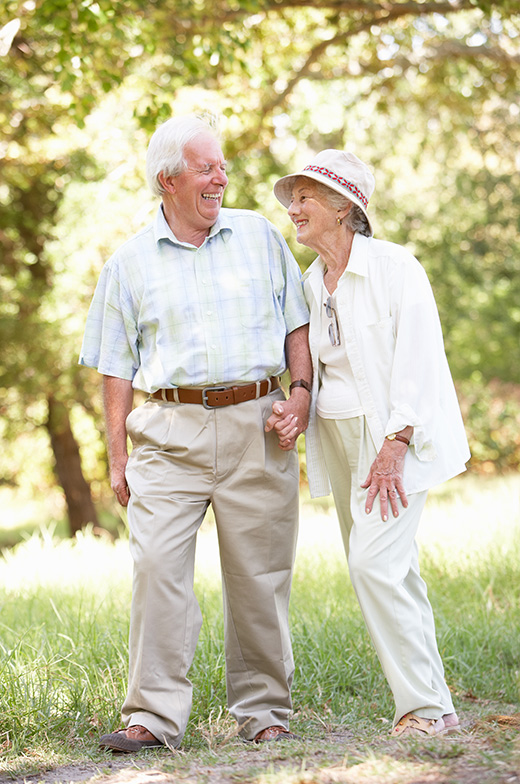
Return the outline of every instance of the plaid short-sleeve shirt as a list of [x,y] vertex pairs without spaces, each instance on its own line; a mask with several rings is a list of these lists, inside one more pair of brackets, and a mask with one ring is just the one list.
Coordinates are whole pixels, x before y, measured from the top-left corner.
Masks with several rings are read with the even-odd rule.
[[168,225],[160,208],[154,221],[119,248],[103,268],[89,311],[79,364],[95,367],[103,374],[131,380],[134,387],[149,392],[166,387],[211,385],[230,382],[246,383],[281,374],[286,368],[284,348],[286,335],[309,321],[308,309],[304,298],[299,267],[280,233],[267,219],[255,212],[222,208],[218,219],[200,248],[178,241]]

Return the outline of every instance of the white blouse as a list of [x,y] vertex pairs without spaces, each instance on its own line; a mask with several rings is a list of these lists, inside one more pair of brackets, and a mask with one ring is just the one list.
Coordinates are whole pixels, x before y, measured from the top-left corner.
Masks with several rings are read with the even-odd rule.
[[320,373],[321,377],[316,407],[317,412],[320,417],[328,419],[344,419],[356,417],[362,415],[363,411],[359,398],[352,369],[345,348],[345,341],[340,328],[337,337],[339,341],[338,345],[333,345],[329,336],[331,325],[334,335],[336,331],[335,312],[330,319],[327,315],[326,303],[329,299],[334,311],[337,312],[337,306],[334,294],[330,295],[324,283],[322,289],[321,324],[319,354]]
[[[402,246],[356,234],[342,285],[334,292],[341,333],[364,415],[376,449],[380,450],[385,436],[411,425],[414,429],[412,443],[405,460],[404,483],[407,494],[425,490],[462,472],[470,455],[459,406],[444,349],[442,331],[432,290],[424,269],[413,255]],[[330,489],[316,426],[316,403],[319,387],[319,353],[324,265],[319,256],[304,275],[304,290],[311,312],[309,339],[314,372],[311,414],[306,437],[307,472],[312,496],[326,495]]]

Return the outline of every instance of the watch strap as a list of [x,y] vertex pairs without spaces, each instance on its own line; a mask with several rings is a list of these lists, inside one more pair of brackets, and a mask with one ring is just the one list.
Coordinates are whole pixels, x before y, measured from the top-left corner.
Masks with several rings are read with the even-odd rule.
[[298,387],[302,387],[308,391],[310,394],[312,390],[310,383],[302,379],[297,379],[290,384],[289,389],[291,392],[293,388]]
[[396,440],[406,444],[408,446],[410,445],[410,441],[404,436],[398,433],[396,434],[391,434],[386,436],[387,439],[391,441]]

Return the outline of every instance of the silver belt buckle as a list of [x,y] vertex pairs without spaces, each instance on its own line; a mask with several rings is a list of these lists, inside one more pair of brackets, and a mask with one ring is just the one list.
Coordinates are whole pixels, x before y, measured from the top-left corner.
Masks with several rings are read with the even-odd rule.
[[222,386],[215,386],[213,387],[207,387],[202,390],[202,403],[203,407],[210,410],[216,406],[209,405],[207,398],[207,393],[211,391],[219,392],[226,391],[230,387]]

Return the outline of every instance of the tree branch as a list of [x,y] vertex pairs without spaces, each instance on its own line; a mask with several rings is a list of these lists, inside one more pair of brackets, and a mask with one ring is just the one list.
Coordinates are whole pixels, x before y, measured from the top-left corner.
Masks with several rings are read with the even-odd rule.
[[[409,2],[398,3],[390,2],[373,3],[369,5],[352,0],[339,0],[324,4],[305,0],[284,0],[280,3],[272,2],[272,8],[295,8],[301,6],[310,6],[322,9],[326,8],[337,11],[370,10],[372,15],[363,19],[346,30],[340,31],[329,39],[322,41],[311,50],[304,64],[288,81],[284,90],[263,105],[259,113],[260,119],[252,133],[252,137],[258,137],[260,129],[264,124],[266,119],[277,108],[284,104],[302,78],[316,79],[320,77],[312,72],[312,66],[321,58],[329,47],[347,42],[355,36],[367,31],[374,25],[386,24],[406,16],[422,17],[434,13],[455,13],[467,10],[475,10],[475,5],[469,0],[459,0],[423,3]],[[500,60],[499,50],[482,47],[468,47],[453,41],[453,54],[466,57],[487,56]],[[518,58],[503,52],[501,56],[509,62],[516,62]],[[450,54],[448,43],[443,56]],[[384,65],[392,66],[391,60]],[[407,61],[409,68],[413,62]],[[455,46],[459,47],[455,53]]]
[[475,10],[475,5],[469,0],[442,0],[420,3],[410,0],[406,2],[395,2],[395,0],[382,0],[378,2],[364,2],[364,0],[270,0],[254,11],[249,8],[230,8],[227,2],[219,6],[212,5],[211,13],[197,17],[190,8],[189,16],[184,17],[176,10],[176,21],[181,21],[185,30],[215,25],[257,15],[266,15],[272,12],[279,16],[281,11],[308,8],[336,14],[345,13],[361,12],[365,14],[387,17],[394,14],[401,15],[419,15],[456,13],[465,10]]
[[[468,0],[459,0],[456,5],[449,2],[435,3],[406,3],[392,4],[383,2],[378,5],[372,16],[354,25],[347,31],[341,31],[329,39],[323,41],[313,48],[308,56],[304,65],[288,82],[286,88],[262,108],[262,119],[276,108],[285,102],[286,98],[290,95],[300,80],[311,74],[311,68],[325,52],[331,46],[352,38],[357,35],[370,29],[374,25],[382,22],[387,23],[407,15],[422,16],[430,14],[434,11],[438,13],[447,10],[451,12],[462,10],[462,8],[474,8]],[[338,5],[349,6],[349,0],[342,0]],[[307,0],[294,0],[295,3],[307,2]],[[293,0],[285,0],[290,3]]]

